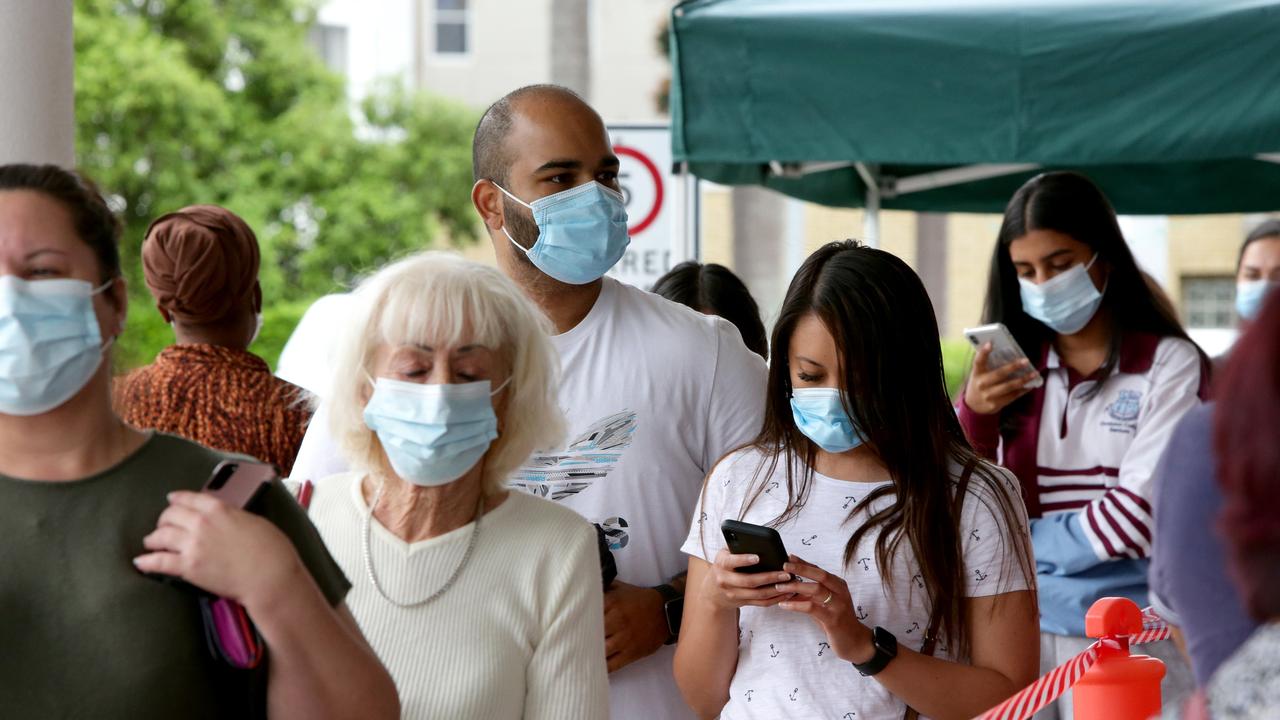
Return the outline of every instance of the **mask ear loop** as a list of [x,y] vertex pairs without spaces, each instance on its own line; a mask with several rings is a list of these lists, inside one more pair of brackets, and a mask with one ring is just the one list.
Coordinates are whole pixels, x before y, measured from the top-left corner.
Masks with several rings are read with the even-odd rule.
[[[1094,256],[1091,259],[1085,266],[1086,273],[1090,270],[1100,256],[1100,252],[1095,252]],[[1100,295],[1104,296],[1109,286],[1109,272],[1108,275],[1105,279],[1103,288],[1099,292]]]
[[[90,293],[90,298],[103,293],[109,288],[114,285],[118,278],[114,277],[93,289]],[[100,352],[104,354],[112,348],[119,334],[107,338],[100,348]]]
[[[526,203],[508,191],[495,181],[489,180],[492,185],[500,190],[505,195],[509,198],[532,211],[532,205]],[[503,233],[513,245],[528,256],[532,252],[532,248],[525,248],[515,241],[506,228],[504,218],[504,224],[501,229]]]
[[507,379],[496,388],[491,391],[490,394],[491,397],[496,395],[503,390],[506,386],[510,384],[514,376],[509,375]]

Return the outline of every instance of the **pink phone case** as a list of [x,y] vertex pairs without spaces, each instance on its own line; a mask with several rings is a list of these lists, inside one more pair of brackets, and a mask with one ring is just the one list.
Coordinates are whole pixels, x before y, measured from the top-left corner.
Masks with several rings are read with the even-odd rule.
[[211,609],[215,630],[221,649],[233,667],[244,669],[255,667],[261,661],[261,649],[256,637],[256,632],[250,623],[244,610],[237,602],[218,597],[212,604]]
[[253,462],[224,461],[218,465],[204,487],[203,492],[213,494],[234,507],[244,509],[252,502],[267,484],[277,477],[276,469],[272,465]]

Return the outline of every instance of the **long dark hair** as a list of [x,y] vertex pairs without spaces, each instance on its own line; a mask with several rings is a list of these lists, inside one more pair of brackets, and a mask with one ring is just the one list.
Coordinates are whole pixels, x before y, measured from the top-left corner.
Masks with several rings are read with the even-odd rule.
[[[1049,230],[1064,234],[1090,247],[1109,270],[1106,286],[1099,312],[1106,312],[1112,324],[1110,346],[1093,392],[1097,392],[1118,366],[1120,341],[1125,333],[1142,332],[1191,341],[1169,303],[1162,300],[1145,279],[1124,239],[1114,210],[1099,188],[1083,175],[1071,172],[1050,172],[1033,177],[1017,190],[1007,206],[991,261],[983,322],[1004,324],[1030,359],[1037,361],[1044,346],[1056,337],[1055,332],[1026,313],[1022,307],[1018,277],[1009,253],[1010,243],[1036,230]],[[1025,397],[1014,404],[1012,415],[1029,400]],[[1204,367],[1208,365],[1206,356],[1200,351]]]
[[687,261],[677,265],[656,281],[650,291],[667,299],[702,312],[708,312],[727,320],[737,328],[747,348],[751,351],[767,359],[768,355],[768,341],[757,304],[744,283],[729,268],[716,264],[704,264],[694,261]]
[[[878,487],[850,511],[851,520],[882,497],[893,495],[893,502],[858,525],[845,545],[844,564],[849,567],[861,539],[875,535],[877,563],[886,569],[905,541],[918,562],[928,601],[941,618],[941,630],[960,657],[967,657],[970,645],[962,611],[966,577],[961,553],[960,518],[952,499],[957,466],[974,466],[969,502],[984,502],[1010,528],[1015,538],[1024,537],[1015,490],[981,462],[967,442],[946,391],[937,325],[932,305],[918,276],[895,255],[848,241],[824,245],[805,261],[790,285],[773,332],[765,417],[762,432],[752,445],[768,458],[758,471],[754,491],[744,503],[743,515],[781,462],[785,470],[789,504],[773,525],[794,517],[807,498],[813,475],[816,446],[796,428],[791,411],[790,341],[798,322],[809,314],[819,317],[834,339],[843,372],[839,378],[851,417],[858,418],[869,446],[888,469],[893,484]],[[1028,543],[1017,542],[1005,563],[1015,562],[1030,585],[1035,572]],[[895,591],[884,576],[886,590]]]

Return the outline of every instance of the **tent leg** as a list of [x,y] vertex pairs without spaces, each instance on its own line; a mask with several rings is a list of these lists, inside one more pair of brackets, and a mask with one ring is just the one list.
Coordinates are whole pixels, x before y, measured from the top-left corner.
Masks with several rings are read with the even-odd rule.
[[858,162],[854,165],[866,188],[864,204],[864,216],[862,240],[865,245],[875,248],[880,247],[880,220],[881,192],[879,167]]
[[880,192],[879,187],[868,187],[866,195],[863,223],[863,241],[867,246],[875,248],[880,247]]

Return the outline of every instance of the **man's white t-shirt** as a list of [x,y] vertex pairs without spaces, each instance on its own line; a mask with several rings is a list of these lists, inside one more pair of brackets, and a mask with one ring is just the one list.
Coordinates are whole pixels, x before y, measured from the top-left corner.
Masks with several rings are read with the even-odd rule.
[[[688,568],[680,549],[705,476],[721,457],[755,438],[763,417],[766,371],[763,360],[746,349],[736,328],[723,319],[707,316],[607,277],[595,306],[575,328],[552,339],[562,358],[561,403],[570,427],[566,447],[536,455],[511,477],[511,486],[564,503],[606,530],[622,581],[639,586],[660,585]],[[693,718],[675,686],[672,667],[674,647],[668,647],[611,675],[611,715],[615,720]]]
[[[561,404],[570,429],[565,447],[537,454],[511,476],[511,486],[564,504],[606,530],[622,582],[640,586],[658,586],[688,568],[680,549],[705,476],[721,457],[753,440],[761,428],[767,371],[761,358],[747,350],[735,326],[720,318],[705,315],[605,276],[599,298],[586,317],[574,329],[551,338],[561,357]],[[672,667],[673,645],[610,675],[611,716],[617,720],[661,720],[693,717],[675,686]],[[345,469],[329,431],[322,407],[310,427],[294,467],[294,479],[322,478]]]
[[[901,718],[906,706],[871,677],[862,677],[852,665],[833,654],[824,632],[809,616],[777,608],[743,607],[739,616],[738,660],[721,720],[796,718]],[[849,585],[857,616],[867,627],[881,626],[893,633],[901,646],[920,650],[929,620],[929,607],[915,558],[909,549],[895,555],[890,568],[879,568],[875,550],[876,532],[861,540],[849,567],[843,565],[845,544],[870,514],[892,503],[892,493],[875,500],[851,521],[850,515],[871,492],[890,483],[853,483],[814,473],[807,498],[795,516],[776,527],[788,552],[843,578]],[[781,460],[771,474],[764,453],[750,447],[730,455],[713,470],[682,551],[710,563],[726,544],[719,526],[727,518],[767,526],[782,514],[788,502],[786,470]],[[962,509],[960,529],[967,597],[980,597],[1027,589],[1028,581],[1018,568],[1013,544],[1015,536],[1030,546],[1026,517],[1016,481],[1007,470],[987,465],[1010,493],[1018,527],[1007,526],[990,485],[974,474]],[[943,637],[935,650],[935,657],[957,660]],[[887,576],[892,592],[887,592],[881,580]]]

